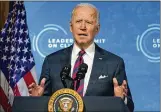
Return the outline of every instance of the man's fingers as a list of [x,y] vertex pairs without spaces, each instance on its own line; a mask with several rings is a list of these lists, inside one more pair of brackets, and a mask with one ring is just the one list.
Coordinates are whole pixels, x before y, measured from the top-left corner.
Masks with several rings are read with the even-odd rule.
[[40,86],[35,83],[30,84],[28,87],[29,95],[32,96],[41,96],[43,92],[44,87],[46,79],[47,78],[43,78],[40,83]]
[[127,96],[127,93],[124,92],[123,95],[126,96]]
[[113,82],[115,88],[116,87],[118,86],[118,82],[116,78],[113,78]]
[[33,89],[29,89],[29,91],[28,89],[29,93],[31,93]]
[[125,89],[125,93],[127,94],[128,93],[128,89]]
[[128,91],[127,86],[123,85],[121,85],[121,87],[126,94]]
[[33,88],[37,85],[34,83],[33,83],[29,85],[28,88]]
[[120,86],[123,90],[124,92],[126,88],[126,87],[122,85]]
[[127,84],[126,80],[123,80],[123,81],[122,85],[126,87],[124,88],[127,88]]
[[43,87],[44,87],[46,80],[46,78],[43,78],[41,81],[40,86]]

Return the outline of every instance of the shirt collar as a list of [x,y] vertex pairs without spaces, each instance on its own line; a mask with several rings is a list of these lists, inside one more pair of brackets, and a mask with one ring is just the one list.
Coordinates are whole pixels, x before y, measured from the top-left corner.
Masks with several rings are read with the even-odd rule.
[[[94,42],[86,49],[85,50],[86,54],[91,58],[92,58],[95,51],[95,46]],[[74,56],[78,56],[78,54],[81,49],[74,43],[73,50],[74,51],[72,51]]]

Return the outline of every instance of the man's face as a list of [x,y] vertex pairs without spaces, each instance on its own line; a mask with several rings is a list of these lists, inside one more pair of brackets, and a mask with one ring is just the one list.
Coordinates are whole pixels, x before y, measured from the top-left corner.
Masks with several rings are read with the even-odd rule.
[[96,34],[98,33],[99,29],[99,24],[97,24],[97,14],[95,10],[96,9],[94,9],[90,7],[84,6],[80,6],[76,8],[74,12],[72,17],[70,26],[70,30],[73,34],[74,39],[77,45],[78,44],[80,46],[86,46],[88,47],[93,41]]

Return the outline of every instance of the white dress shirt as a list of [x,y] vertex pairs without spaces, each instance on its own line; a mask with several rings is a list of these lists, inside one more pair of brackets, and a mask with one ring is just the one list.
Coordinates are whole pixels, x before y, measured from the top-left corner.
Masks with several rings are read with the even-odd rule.
[[[86,75],[85,73],[84,84],[83,97],[85,95],[87,88],[91,73],[92,69],[94,56],[95,52],[95,44],[93,43],[86,49],[85,50],[86,53],[83,55],[84,63],[86,63],[88,65],[88,69]],[[71,63],[71,76],[72,78],[73,68],[74,68],[75,62],[77,59],[79,55],[79,51],[82,50],[75,44],[74,44],[72,52]]]

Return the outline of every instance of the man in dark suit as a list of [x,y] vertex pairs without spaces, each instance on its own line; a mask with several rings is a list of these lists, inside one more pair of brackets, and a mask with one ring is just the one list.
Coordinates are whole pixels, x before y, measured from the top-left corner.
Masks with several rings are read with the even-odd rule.
[[101,48],[96,44],[94,43],[94,39],[95,35],[99,32],[100,27],[99,20],[99,13],[96,8],[96,7],[90,4],[84,3],[86,4],[78,4],[74,9],[72,13],[72,15],[70,23],[70,31],[72,32],[74,40],[74,44],[71,46],[67,48],[58,51],[49,55],[45,58],[44,63],[42,69],[42,73],[40,79],[40,85],[33,84],[29,86],[30,90],[29,91],[31,96],[51,95],[56,91],[63,88],[63,85],[60,78],[60,72],[64,66],[64,65],[71,64],[71,78],[75,67],[75,63],[78,57],[79,52],[83,50],[84,52],[82,58],[87,65],[88,65],[88,69],[84,79],[84,87],[82,93],[83,96],[114,96],[121,97],[127,105],[130,111],[134,111],[134,105],[131,94],[130,89],[127,83],[127,78],[126,76],[124,63],[123,59],[118,56],[107,51]]

